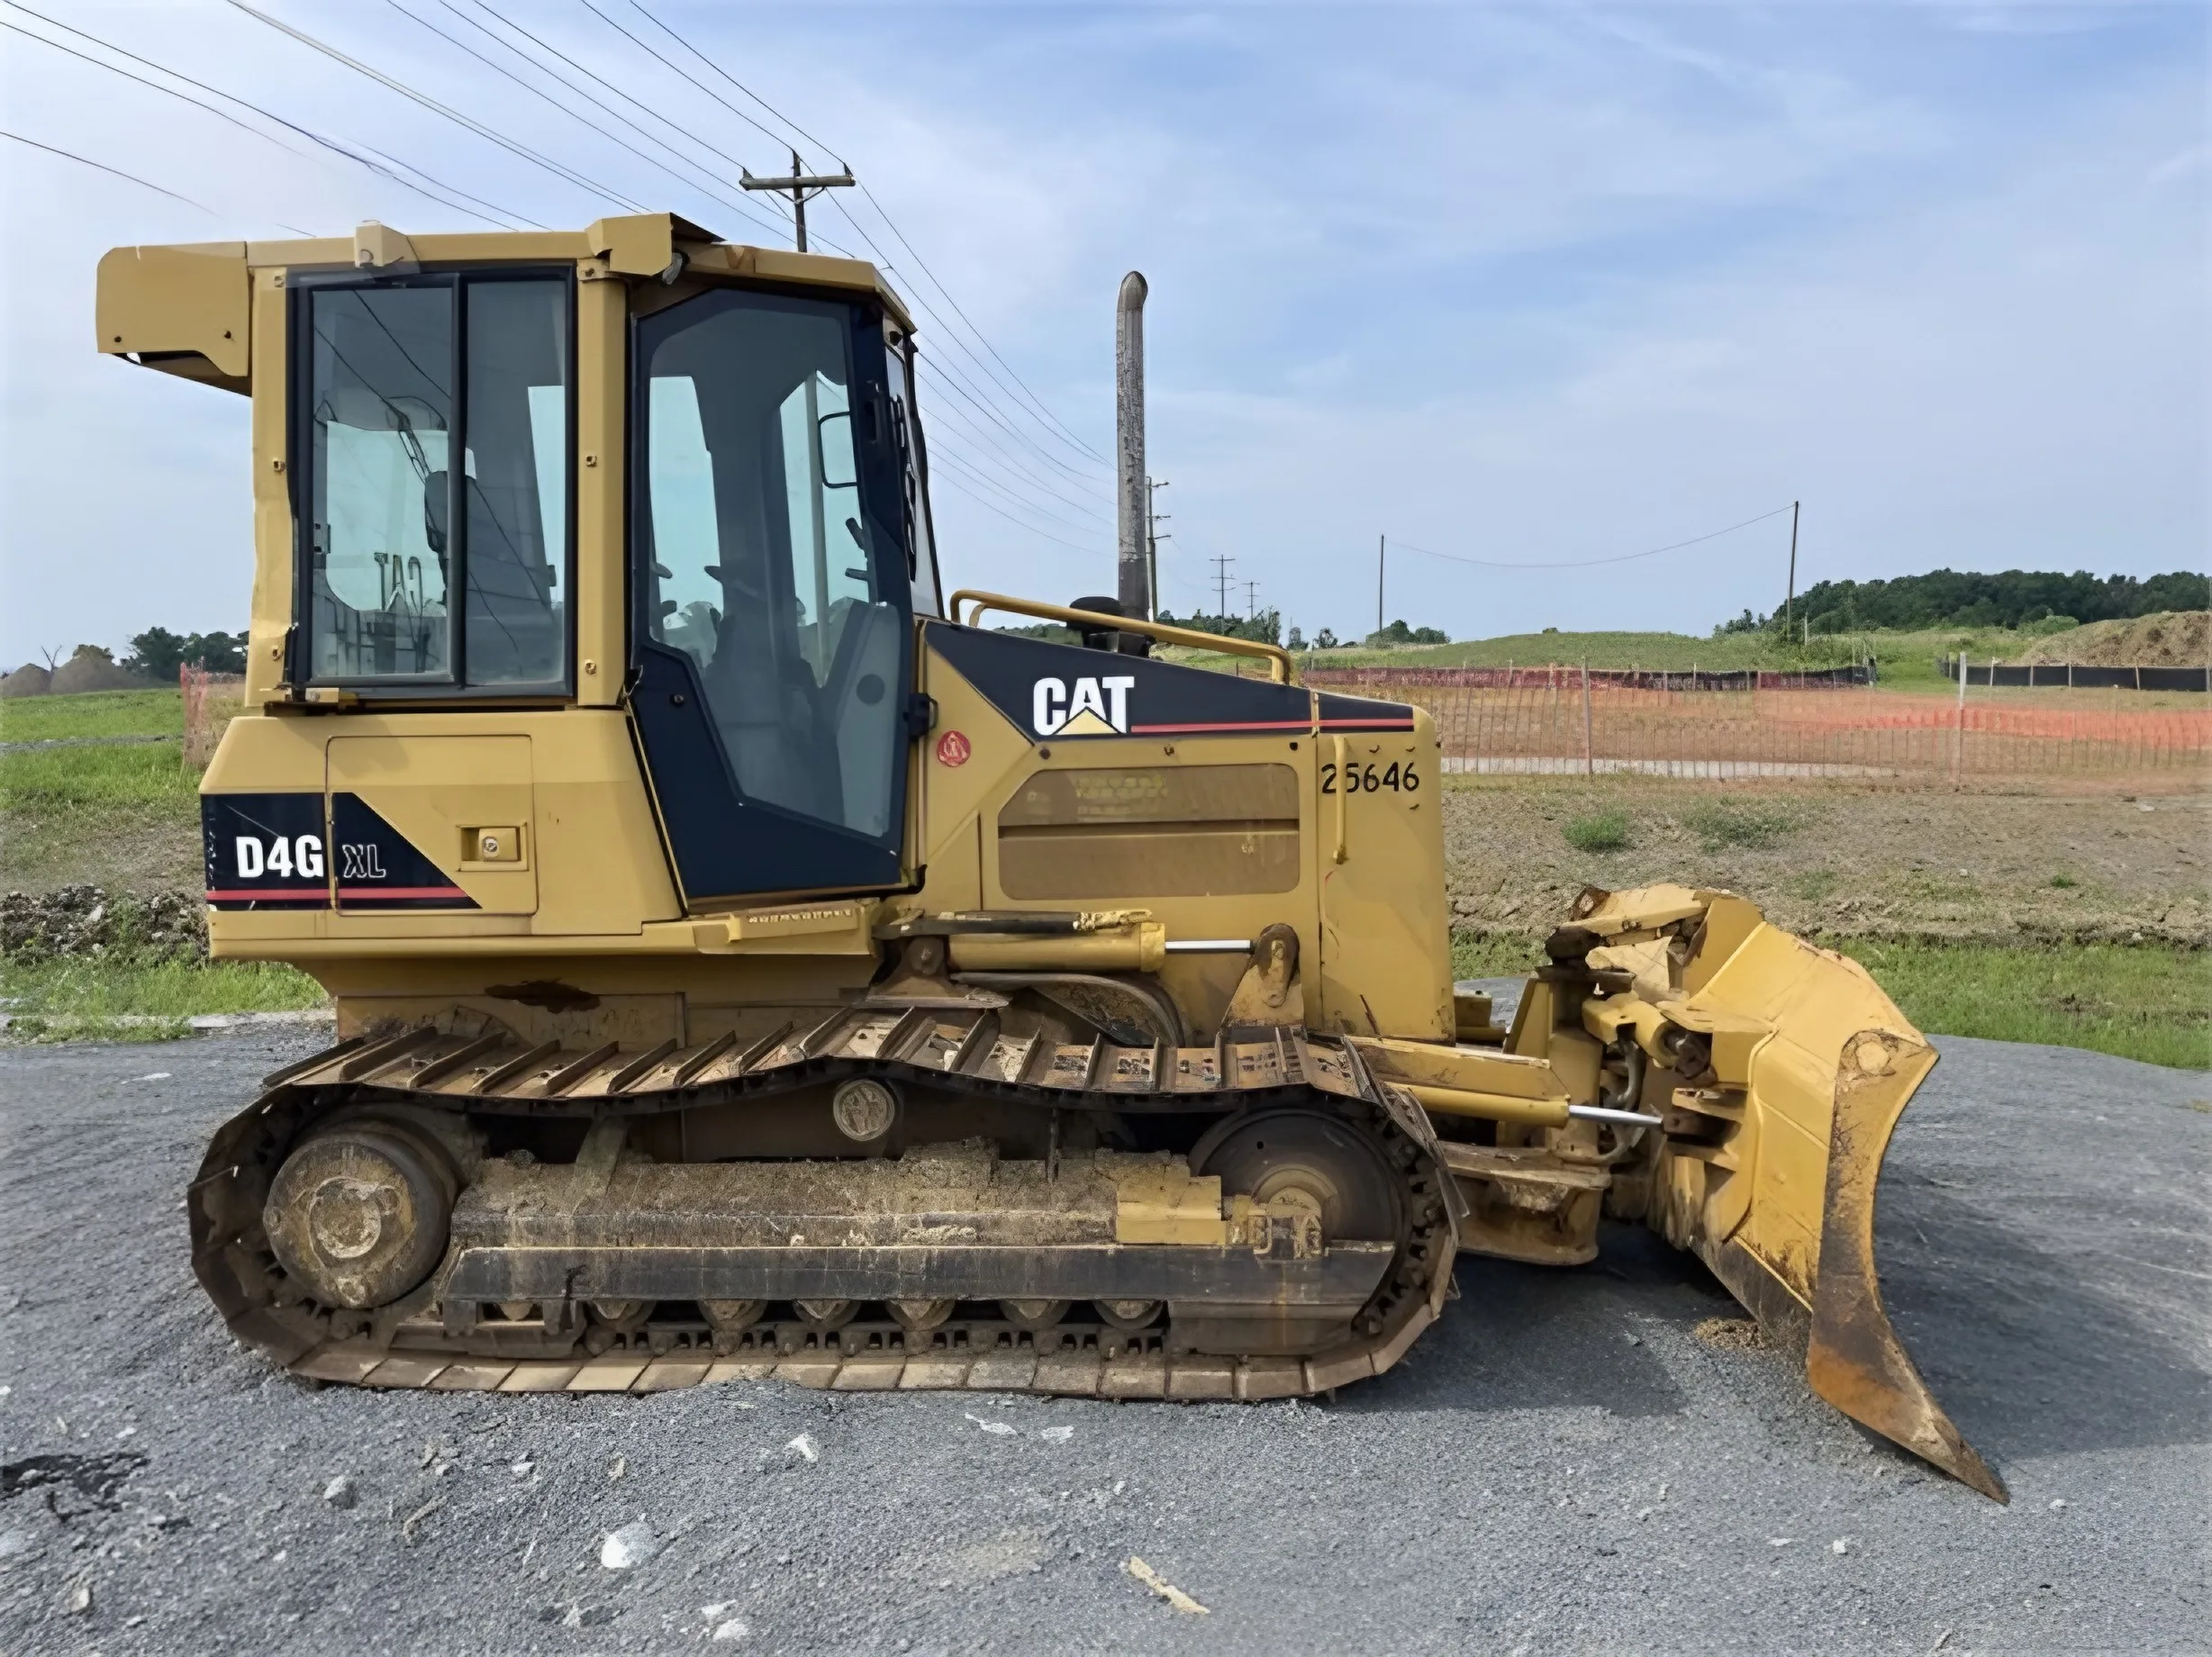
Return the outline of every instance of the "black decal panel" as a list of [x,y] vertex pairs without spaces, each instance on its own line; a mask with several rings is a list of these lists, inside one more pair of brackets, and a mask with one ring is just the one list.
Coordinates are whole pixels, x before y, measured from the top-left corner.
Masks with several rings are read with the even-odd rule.
[[[926,641],[1032,741],[1125,736],[1219,735],[1310,732],[1315,720],[1311,694],[1307,689],[1200,668],[943,623],[932,623],[926,629]],[[1415,715],[1409,706],[1322,692],[1319,700],[1323,731],[1411,731]]]
[[201,797],[207,903],[220,910],[328,909],[331,899],[322,797],[320,792],[206,793]]
[[331,838],[339,907],[349,912],[431,910],[476,910],[480,906],[431,859],[353,792],[335,792],[331,797]]
[[1410,731],[1414,727],[1414,710],[1409,705],[1351,696],[1324,691],[1320,693],[1321,720],[1323,731]]

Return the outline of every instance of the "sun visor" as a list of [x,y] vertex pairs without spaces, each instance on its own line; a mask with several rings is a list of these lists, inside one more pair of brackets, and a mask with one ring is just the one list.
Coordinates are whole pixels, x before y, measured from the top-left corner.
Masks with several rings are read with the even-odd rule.
[[105,354],[134,356],[144,365],[242,392],[249,390],[250,285],[244,242],[131,247],[112,249],[98,262],[95,311],[98,349]]

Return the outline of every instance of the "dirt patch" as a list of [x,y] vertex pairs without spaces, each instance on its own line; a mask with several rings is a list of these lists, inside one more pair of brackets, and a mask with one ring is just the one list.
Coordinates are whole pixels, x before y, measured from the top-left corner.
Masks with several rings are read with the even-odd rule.
[[2017,659],[2029,663],[2073,664],[2084,666],[2204,666],[2212,646],[2212,611],[2167,611],[2129,620],[2093,622],[2040,640],[2021,653]]
[[1750,1319],[1715,1317],[1701,1320],[1691,1330],[1693,1336],[1705,1345],[1717,1350],[1739,1352],[1764,1350],[1769,1344],[1757,1323]]
[[[1827,937],[2007,944],[2061,941],[2212,944],[2212,894],[2207,865],[2212,799],[1995,796],[1845,788],[1736,788],[1630,779],[1455,779],[1445,793],[1447,879],[1455,929],[1538,939],[1556,923],[1585,884],[1614,889],[1669,881],[1740,892],[1789,930]],[[1568,837],[1575,825],[1609,811],[1627,816],[1626,845],[1602,850],[1577,850]]]

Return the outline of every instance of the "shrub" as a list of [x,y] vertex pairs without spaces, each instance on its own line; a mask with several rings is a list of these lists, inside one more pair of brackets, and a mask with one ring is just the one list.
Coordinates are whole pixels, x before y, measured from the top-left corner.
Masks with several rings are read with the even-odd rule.
[[1755,801],[1718,800],[1700,803],[1683,815],[1683,823],[1703,844],[1708,851],[1731,847],[1759,849],[1775,846],[1800,825],[1795,814],[1785,807]]
[[1576,850],[1587,853],[1598,853],[1620,850],[1630,845],[1629,819],[1626,810],[1611,808],[1601,811],[1570,821],[1562,831],[1568,844]]

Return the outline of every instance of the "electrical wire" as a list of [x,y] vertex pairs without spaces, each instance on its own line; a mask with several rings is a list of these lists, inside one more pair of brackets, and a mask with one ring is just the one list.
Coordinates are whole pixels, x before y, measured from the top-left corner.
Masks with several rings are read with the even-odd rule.
[[1099,526],[1079,522],[1050,512],[1046,509],[1011,492],[981,474],[956,448],[947,447],[941,439],[932,458],[951,466],[969,481],[989,488],[1008,500],[1078,533],[1101,533]]
[[944,475],[941,479],[957,493],[1034,535],[1091,557],[1097,556],[1097,548],[1081,546],[1038,529],[1015,518],[1010,513],[965,486],[955,475]]
[[[397,0],[386,0],[393,8],[448,43],[670,177],[688,190],[697,191],[732,213],[745,213],[739,204],[684,175],[612,132],[555,96],[440,29],[434,23],[410,11]],[[607,115],[639,132],[641,137],[665,149],[669,149],[582,89],[549,70],[448,4],[447,11],[577,97],[585,98]],[[669,152],[695,171],[705,171],[679,152]]]
[[1754,524],[1775,518],[1792,510],[1786,504],[1772,511],[1711,532],[1673,543],[1633,553],[1593,559],[1556,562],[1504,562],[1474,558],[1460,555],[1437,552],[1397,539],[1391,543],[1396,548],[1448,561],[1487,568],[1553,570],[1592,567],[1641,559],[1709,541]]
[[[424,179],[443,195],[434,193],[358,154],[342,144],[290,121],[264,107],[123,49],[107,41],[21,5],[19,0],[6,0],[7,5],[43,23],[254,113],[362,168],[438,204],[506,229],[515,228],[514,220],[539,229],[531,221],[464,192],[409,164],[387,157],[383,158]],[[18,29],[19,32],[60,50],[69,51],[97,67],[134,80],[141,79],[118,67],[79,53],[61,44]],[[185,96],[155,83],[142,83],[173,96]],[[255,132],[258,136],[297,154],[267,133]]]
[[961,409],[982,407],[956,382],[944,378],[938,385],[957,399],[957,403],[938,399],[934,413],[956,421],[959,428],[987,451],[1008,476],[1065,504],[1102,519],[1104,512],[1092,503],[1071,498],[1052,488],[1049,482],[1035,472],[1024,468],[1019,458],[1009,452],[988,427],[979,426]]
[[494,144],[572,185],[635,213],[648,211],[642,204],[530,148],[513,140],[441,103],[300,30],[240,0],[225,0],[230,5]]
[[[1103,466],[1109,462],[1075,436],[1046,408],[975,325],[864,182],[857,186],[894,238],[904,247],[924,276],[986,351],[1011,376],[1049,433],[1072,445],[1079,454]],[[638,0],[628,0],[632,8],[714,74],[784,123],[791,131],[822,150],[836,155],[835,148],[815,137],[735,77]],[[833,194],[829,203],[877,255],[877,262],[888,267],[891,261],[849,210]],[[723,106],[770,137],[777,137],[759,122],[719,98]],[[1000,379],[988,364],[977,358],[978,366],[1011,396],[1017,394]],[[949,340],[969,349],[956,330],[946,325],[945,331]],[[1018,407],[1022,398],[1016,396]]]
[[65,149],[5,130],[0,130],[0,136],[70,160],[85,167],[106,173],[214,216],[214,211],[199,203],[137,176]]

